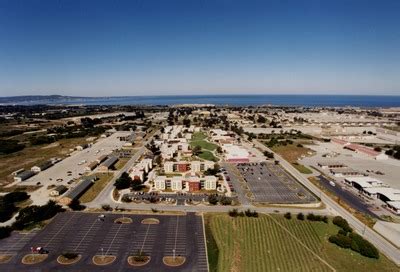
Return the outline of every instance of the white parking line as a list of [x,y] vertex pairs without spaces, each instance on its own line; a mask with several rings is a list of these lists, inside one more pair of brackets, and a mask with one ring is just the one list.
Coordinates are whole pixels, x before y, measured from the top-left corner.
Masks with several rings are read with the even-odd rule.
[[82,238],[78,244],[74,249],[74,251],[76,251],[84,240],[88,234],[92,229],[96,222],[98,222],[98,219],[95,219],[95,220],[91,225],[90,227]]

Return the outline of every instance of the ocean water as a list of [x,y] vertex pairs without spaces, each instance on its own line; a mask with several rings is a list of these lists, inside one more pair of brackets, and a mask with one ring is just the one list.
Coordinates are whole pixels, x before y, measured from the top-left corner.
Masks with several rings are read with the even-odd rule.
[[114,97],[84,98],[49,101],[44,100],[33,104],[73,104],[96,105],[163,105],[186,104],[204,104],[227,105],[277,105],[281,106],[285,105],[290,106],[321,106],[342,107],[346,106],[367,107],[400,107],[400,96],[371,96],[349,95],[190,95],[186,96],[181,95],[177,96],[136,96]]

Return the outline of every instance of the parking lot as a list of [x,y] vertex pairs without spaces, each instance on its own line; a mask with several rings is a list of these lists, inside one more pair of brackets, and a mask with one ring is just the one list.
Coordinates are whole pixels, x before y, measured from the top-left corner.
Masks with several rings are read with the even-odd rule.
[[[130,270],[151,271],[208,271],[203,230],[202,218],[190,212],[187,216],[175,215],[152,215],[106,214],[104,219],[99,218],[99,213],[66,212],[57,215],[55,219],[41,231],[32,232],[28,234],[13,233],[11,237],[0,240],[0,253],[6,255],[13,255],[12,259],[7,264],[0,264],[0,271],[54,271],[58,270],[69,271],[126,271]],[[42,247],[49,252],[48,258],[39,264],[27,265],[21,263],[22,258],[27,254],[31,254],[31,247]],[[58,256],[65,252],[71,252],[81,254],[82,258],[76,263],[72,265],[61,265],[56,260]],[[128,256],[136,255],[140,251],[151,257],[149,264],[142,266],[130,266],[127,261]],[[178,267],[167,267],[162,260],[164,256],[173,256],[174,255],[186,257],[185,263]],[[94,255],[108,255],[115,256],[116,260],[109,265],[99,266],[93,264],[92,259]],[[120,224],[113,222],[118,218],[122,217],[133,219],[131,224]],[[159,224],[141,224],[142,220],[147,218],[154,218],[159,220]]]
[[291,176],[283,170],[280,166],[273,163],[265,162],[260,163],[248,163],[238,164],[237,168],[247,183],[253,195],[256,202],[285,204],[298,203],[308,203],[316,201],[316,198]]

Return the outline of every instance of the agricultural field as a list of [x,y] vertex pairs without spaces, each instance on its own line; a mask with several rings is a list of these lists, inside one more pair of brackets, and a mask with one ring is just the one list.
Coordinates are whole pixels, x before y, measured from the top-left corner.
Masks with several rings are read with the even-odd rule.
[[342,249],[328,241],[329,236],[337,233],[338,227],[330,223],[303,221],[297,220],[294,215],[290,221],[279,215],[261,215],[257,218],[241,217],[232,218],[225,214],[205,216],[206,223],[207,245],[209,256],[210,271],[307,271],[399,271],[398,267],[381,254],[379,259],[370,259],[348,249]]

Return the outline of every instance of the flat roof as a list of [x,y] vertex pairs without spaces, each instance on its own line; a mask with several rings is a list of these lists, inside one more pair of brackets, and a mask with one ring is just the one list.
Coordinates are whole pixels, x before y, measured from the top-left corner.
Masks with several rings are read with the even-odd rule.
[[400,201],[400,190],[388,187],[374,187],[370,188],[366,188],[363,190],[371,194],[375,194],[377,193],[383,195],[389,199],[391,201]]
[[385,202],[392,207],[394,207],[396,209],[400,209],[400,201],[387,201],[389,202]]
[[363,188],[380,187],[385,187],[383,182],[379,180],[372,177],[368,177],[362,176],[364,177],[346,177],[345,180],[349,182],[356,183]]

